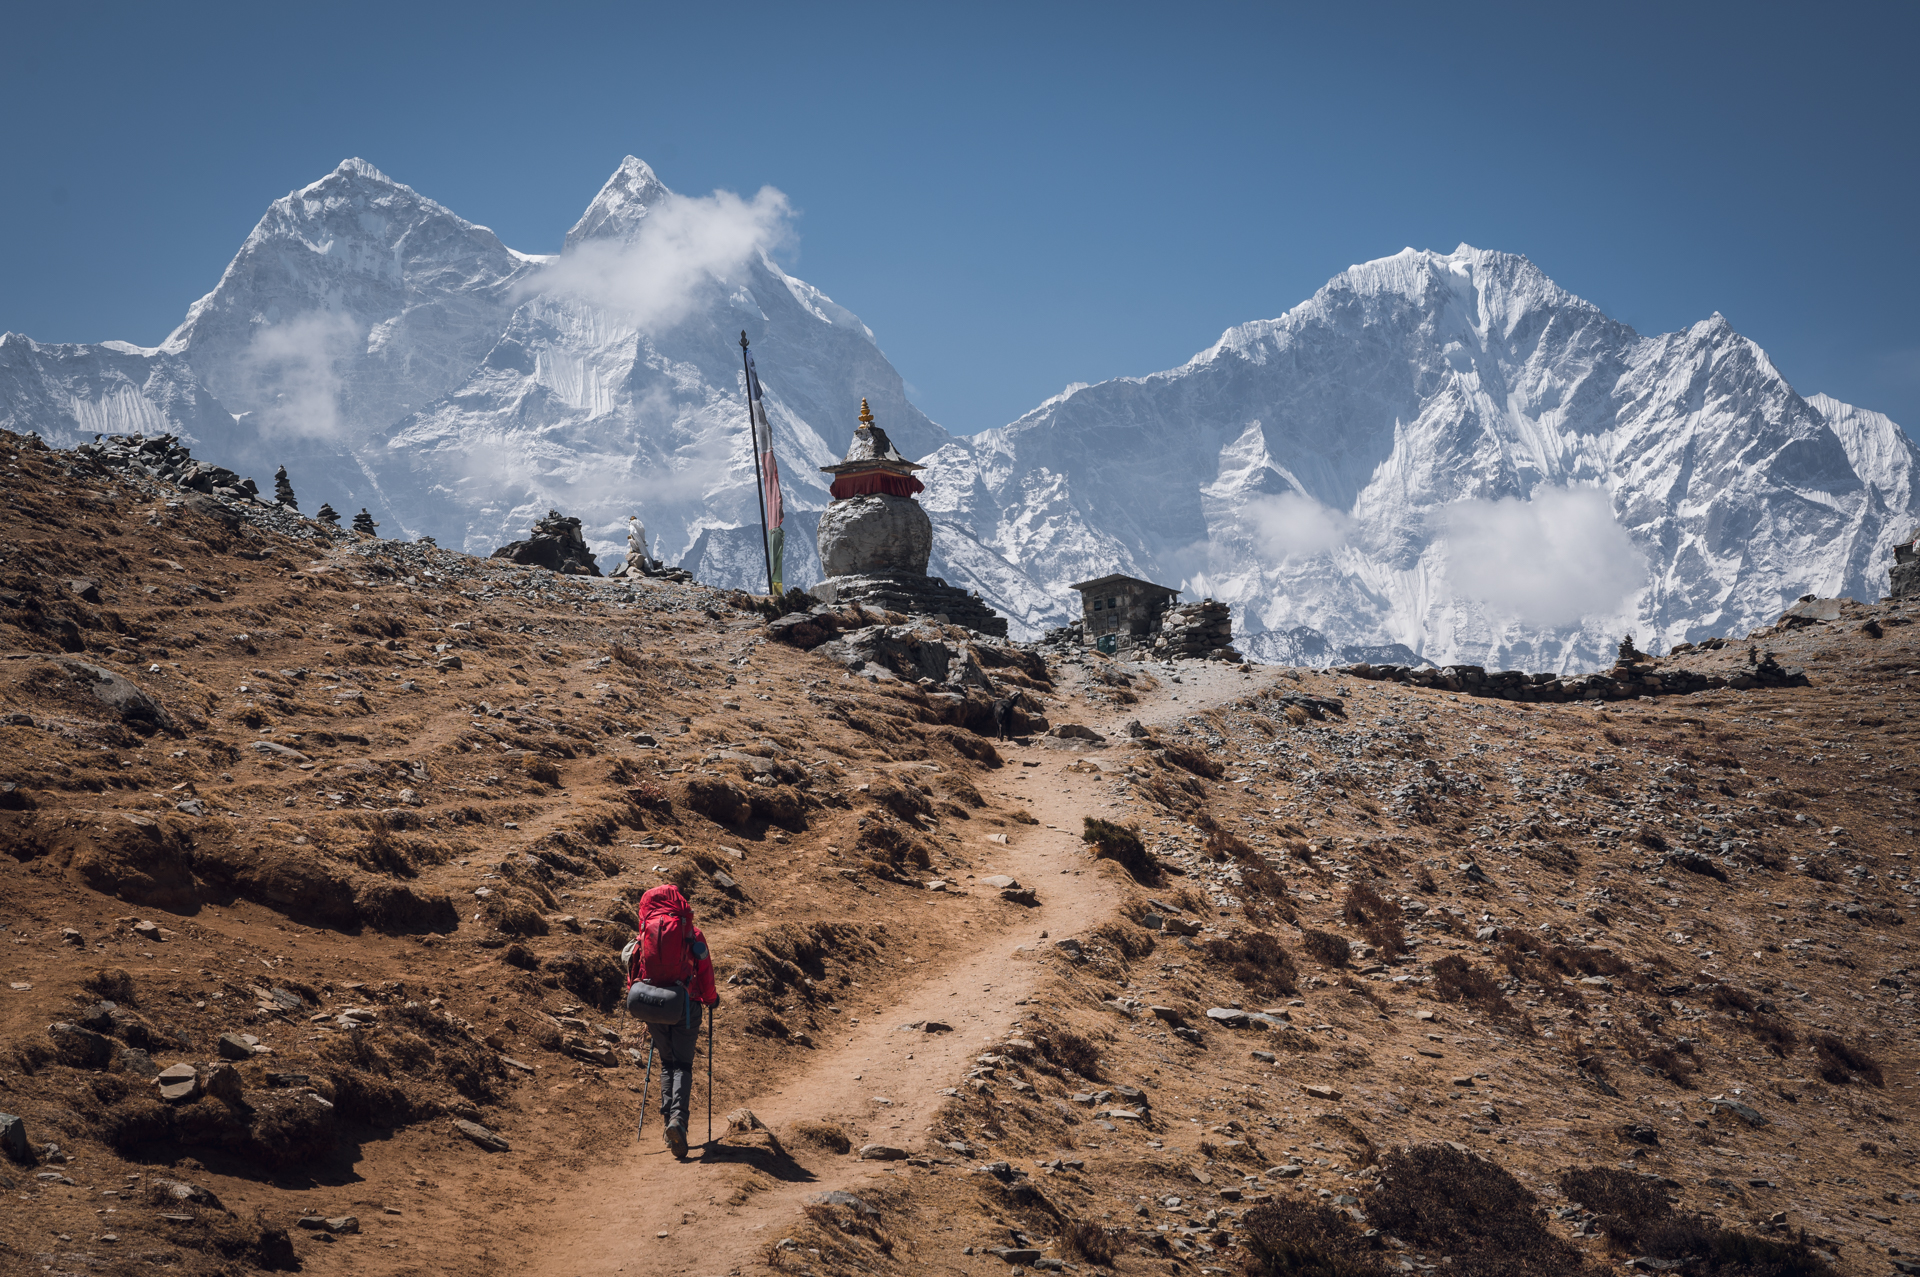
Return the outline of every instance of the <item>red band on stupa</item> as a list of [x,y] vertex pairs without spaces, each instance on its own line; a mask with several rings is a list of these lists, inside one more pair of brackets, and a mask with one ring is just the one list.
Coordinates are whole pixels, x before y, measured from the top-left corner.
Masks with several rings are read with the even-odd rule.
[[866,471],[838,476],[830,487],[831,496],[838,501],[858,496],[878,494],[911,497],[925,490],[923,483],[914,477],[885,471]]

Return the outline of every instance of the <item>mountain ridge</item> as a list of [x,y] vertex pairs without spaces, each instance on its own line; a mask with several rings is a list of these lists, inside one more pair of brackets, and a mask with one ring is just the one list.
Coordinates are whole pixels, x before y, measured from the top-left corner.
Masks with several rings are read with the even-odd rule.
[[[865,323],[770,255],[784,231],[784,197],[679,197],[638,157],[625,156],[568,233],[561,255],[526,254],[357,157],[271,204],[215,285],[157,348],[0,341],[0,424],[71,444],[97,429],[181,432],[212,460],[258,476],[286,463],[300,491],[344,509],[366,504],[389,535],[432,535],[479,554],[517,537],[551,505],[577,515],[600,553],[623,549],[626,515],[640,513],[659,553],[722,585],[757,584],[757,504],[742,424],[737,333],[747,330],[765,383],[789,503],[788,582],[818,579],[811,527],[829,498],[818,467],[838,458],[858,399],[867,398],[899,447],[927,463],[925,503],[938,528],[933,571],[978,590],[1028,638],[1078,612],[1067,584],[1118,569],[1229,602],[1248,650],[1267,659],[1336,660],[1346,651],[1562,670],[1601,661],[1628,629],[1656,646],[1762,624],[1801,592],[1877,594],[1889,548],[1920,516],[1920,451],[1885,415],[1794,390],[1765,352],[1717,312],[1675,333],[1644,336],[1562,287],[1527,257],[1460,245],[1449,253],[1412,249],[1349,267],[1281,316],[1233,325],[1179,366],[1068,388],[1007,425],[957,438],[919,412]],[[688,224],[734,232],[739,243],[708,261],[686,246]]]
[[[1070,390],[1004,427],[957,442],[944,456],[928,503],[1054,589],[1114,567],[1223,598],[1258,652],[1302,627],[1327,640],[1327,648],[1392,646],[1433,659],[1565,668],[1600,661],[1626,629],[1664,643],[1765,623],[1800,592],[1877,594],[1888,549],[1912,518],[1913,445],[1892,422],[1814,406],[1793,391],[1763,351],[1717,313],[1680,332],[1645,338],[1557,285],[1526,258],[1462,246],[1449,255],[1412,249],[1348,269],[1282,317],[1236,325],[1182,366]],[[1452,588],[1445,523],[1460,512],[1515,521],[1499,504],[1604,489],[1612,518],[1649,565],[1643,583],[1577,623],[1518,619]],[[1278,514],[1321,526],[1321,544],[1263,545],[1263,538]],[[1100,457],[1098,471],[1074,474],[1073,453]],[[1852,454],[1826,421],[1829,413],[1846,420]],[[1732,534],[1728,520],[1759,536],[1758,546]]]

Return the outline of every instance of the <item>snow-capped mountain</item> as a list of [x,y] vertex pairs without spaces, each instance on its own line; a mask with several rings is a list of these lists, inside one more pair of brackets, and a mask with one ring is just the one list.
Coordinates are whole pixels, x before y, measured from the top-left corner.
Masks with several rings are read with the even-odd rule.
[[1118,569],[1231,602],[1242,641],[1265,658],[1320,662],[1358,653],[1555,670],[1598,663],[1628,630],[1644,645],[1739,632],[1768,622],[1801,593],[1880,596],[1892,546],[1920,520],[1914,442],[1884,416],[1794,391],[1759,348],[1717,315],[1682,332],[1645,338],[1555,285],[1526,258],[1462,246],[1450,254],[1410,251],[1348,269],[1284,317],[1238,326],[1179,369],[1070,389],[1008,426],[954,442],[930,458],[928,507],[1057,593],[1069,582]]
[[812,534],[829,495],[817,467],[841,455],[863,396],[902,451],[925,461],[936,574],[980,593],[1026,638],[1078,611],[1066,584],[1119,569],[1232,603],[1242,644],[1259,657],[1314,663],[1365,655],[1561,669],[1598,663],[1626,630],[1654,645],[1763,625],[1802,592],[1878,597],[1891,547],[1920,520],[1915,444],[1885,416],[1793,390],[1760,349],[1716,316],[1677,333],[1645,338],[1561,289],[1524,257],[1472,249],[1404,253],[1351,268],[1283,317],[1237,326],[1179,369],[1071,388],[1005,428],[956,439],[917,410],[865,324],[768,256],[778,197],[685,199],[629,156],[550,257],[526,254],[357,159],[273,204],[214,288],[160,346],[41,344],[11,333],[0,339],[0,425],[71,445],[99,432],[178,432],[207,460],[265,479],[284,462],[306,507],[369,508],[387,536],[427,535],[479,554],[518,537],[551,506],[580,517],[596,551],[620,555],[630,513],[648,523],[655,553],[714,583],[753,587],[763,577],[737,336],[747,332],[767,394],[788,503],[787,582],[819,579]]
[[[788,504],[787,581],[807,585],[821,576],[812,534],[829,496],[818,465],[840,459],[864,396],[898,445],[914,456],[941,448],[951,437],[908,402],[900,379],[859,319],[814,287],[783,272],[751,237],[716,259],[709,251],[732,208],[677,198],[642,161],[628,156],[567,235],[562,255],[526,255],[357,158],[272,204],[218,282],[160,347],[45,345],[11,334],[0,340],[0,424],[70,446],[100,432],[178,432],[206,459],[264,479],[285,463],[307,509],[368,507],[388,537],[428,535],[481,555],[519,536],[551,506],[580,517],[596,552],[623,555],[627,515],[641,515],[656,554],[716,584],[764,587],[752,460],[746,438],[739,333],[747,332],[767,394]],[[1045,597],[1015,566],[950,530],[931,570],[996,598],[1023,601],[1012,620],[1022,635],[1065,619],[1064,601]],[[649,237],[663,211],[672,226]]]

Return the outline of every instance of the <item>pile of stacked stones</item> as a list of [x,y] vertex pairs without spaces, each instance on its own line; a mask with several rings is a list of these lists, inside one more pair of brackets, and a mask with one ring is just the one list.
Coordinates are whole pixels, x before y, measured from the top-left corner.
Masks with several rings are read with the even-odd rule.
[[529,539],[513,542],[496,550],[491,557],[522,565],[537,566],[562,574],[598,577],[602,575],[584,539],[579,518],[560,515],[558,511],[550,509],[549,514],[535,523]]
[[1160,633],[1153,645],[1154,654],[1177,658],[1205,658],[1238,661],[1244,659],[1231,645],[1231,610],[1225,605],[1208,598],[1201,602],[1175,606],[1165,613]]
[[76,448],[75,452],[121,471],[139,474],[167,481],[185,489],[228,499],[266,502],[252,478],[244,479],[229,469],[194,460],[185,446],[173,434],[147,438],[138,434],[105,436]]
[[1920,598],[1920,528],[1904,542],[1894,547],[1895,562],[1890,569],[1889,598],[1895,600]]
[[1084,646],[1084,621],[1075,620],[1064,626],[1057,627],[1044,631],[1039,642],[1049,646],[1065,646],[1073,648]]
[[1643,696],[1676,695],[1727,688],[1806,686],[1807,678],[1802,669],[1780,666],[1770,654],[1743,671],[1725,677],[1676,668],[1661,668],[1652,660],[1619,663],[1607,672],[1565,676],[1508,670],[1491,673],[1473,664],[1437,667],[1355,664],[1334,671],[1374,681],[1392,681],[1475,696],[1527,702],[1560,702],[1634,699]]

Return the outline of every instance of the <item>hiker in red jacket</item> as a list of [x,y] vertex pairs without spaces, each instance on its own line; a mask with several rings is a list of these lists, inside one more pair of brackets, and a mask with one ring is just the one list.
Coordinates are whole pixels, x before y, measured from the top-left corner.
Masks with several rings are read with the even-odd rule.
[[659,1108],[665,1119],[665,1142],[678,1159],[686,1156],[693,1070],[703,1010],[711,1010],[718,1002],[708,944],[694,922],[689,904],[675,885],[663,884],[645,892],[637,908],[638,936],[628,952],[628,1010],[648,1025],[664,1072]]

